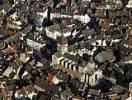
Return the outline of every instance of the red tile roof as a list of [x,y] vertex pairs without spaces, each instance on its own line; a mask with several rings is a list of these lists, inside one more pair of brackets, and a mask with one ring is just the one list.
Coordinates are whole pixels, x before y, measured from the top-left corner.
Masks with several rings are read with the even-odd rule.
[[54,75],[49,74],[48,77],[48,81],[50,81],[51,82],[54,76]]

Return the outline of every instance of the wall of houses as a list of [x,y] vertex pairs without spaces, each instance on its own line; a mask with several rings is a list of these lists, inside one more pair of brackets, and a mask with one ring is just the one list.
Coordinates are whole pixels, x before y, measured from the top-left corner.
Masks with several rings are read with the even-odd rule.
[[89,77],[89,84],[92,86],[96,85],[97,83],[98,85],[99,79],[103,78],[102,77],[102,72],[103,71],[99,70],[97,71],[92,75]]
[[57,39],[57,36],[58,32],[52,32],[47,29],[49,28],[46,28],[46,33],[47,37],[48,37],[55,40]]
[[78,20],[82,22],[83,23],[88,23],[90,21],[90,17],[86,14],[84,16],[82,15],[74,15],[73,18]]
[[46,44],[42,44],[32,41],[34,40],[27,39],[27,45],[28,45],[33,48],[37,50],[41,50],[39,49],[45,45]]
[[[51,30],[50,32],[48,28],[46,28],[46,33],[47,37],[48,37],[55,40],[57,39],[57,36],[61,36],[63,34],[61,32],[57,31],[52,30],[54,31],[52,32]],[[67,37],[71,35],[71,32],[70,32],[63,33],[64,36]]]
[[75,51],[71,50],[73,51],[66,51],[70,54],[75,55],[78,53],[81,57],[84,53],[87,53],[89,55],[93,55],[93,54],[96,49],[96,47],[94,47],[94,49],[92,51],[87,49],[88,48],[83,48],[79,50],[80,49],[77,50],[73,50]]
[[56,13],[52,13],[50,14],[51,18],[51,19],[58,18],[72,18],[72,16],[59,13],[60,12],[54,12]]
[[75,54],[78,52],[80,55],[81,56],[85,53],[89,54],[90,55],[94,54],[93,53],[93,52],[85,48],[82,49],[77,51]]
[[89,74],[83,73],[82,77],[81,78],[81,82],[84,82],[89,83]]
[[11,23],[7,23],[7,26],[8,28],[17,29],[19,30],[23,28],[22,27],[18,25]]

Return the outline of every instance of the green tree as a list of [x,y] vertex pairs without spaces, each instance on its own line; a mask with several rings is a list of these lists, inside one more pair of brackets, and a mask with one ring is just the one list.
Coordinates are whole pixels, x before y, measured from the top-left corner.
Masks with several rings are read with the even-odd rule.
[[32,100],[38,100],[38,96],[37,95],[33,95],[33,96]]
[[7,3],[12,5],[13,3],[14,5],[14,0],[7,0]]
[[53,25],[53,21],[49,20],[48,18],[44,18],[42,25],[45,27],[52,25]]
[[85,61],[89,61],[90,57],[91,56],[86,53],[83,54],[83,58]]
[[69,87],[71,91],[74,95],[79,95],[79,89],[76,85],[70,84]]
[[125,75],[120,72],[117,71],[115,74],[115,78],[117,82],[117,84],[124,86],[125,82]]

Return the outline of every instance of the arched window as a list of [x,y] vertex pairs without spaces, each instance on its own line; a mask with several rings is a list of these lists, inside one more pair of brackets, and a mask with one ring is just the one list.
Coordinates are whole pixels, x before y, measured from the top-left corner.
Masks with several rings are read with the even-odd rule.
[[71,66],[71,70],[73,71],[74,67],[73,63]]
[[75,68],[76,68],[76,71],[79,71],[79,66],[77,64]]
[[95,80],[97,80],[97,74],[95,74]]

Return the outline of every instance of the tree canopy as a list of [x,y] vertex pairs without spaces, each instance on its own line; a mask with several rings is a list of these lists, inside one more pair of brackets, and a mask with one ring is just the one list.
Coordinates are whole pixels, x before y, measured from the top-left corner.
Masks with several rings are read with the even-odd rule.
[[86,53],[84,53],[83,56],[82,56],[85,61],[89,61],[90,57],[91,56]]
[[74,95],[79,95],[79,88],[76,86],[70,83],[69,86],[69,87],[71,91]]
[[7,0],[7,3],[12,5],[13,3],[14,5],[14,0]]

